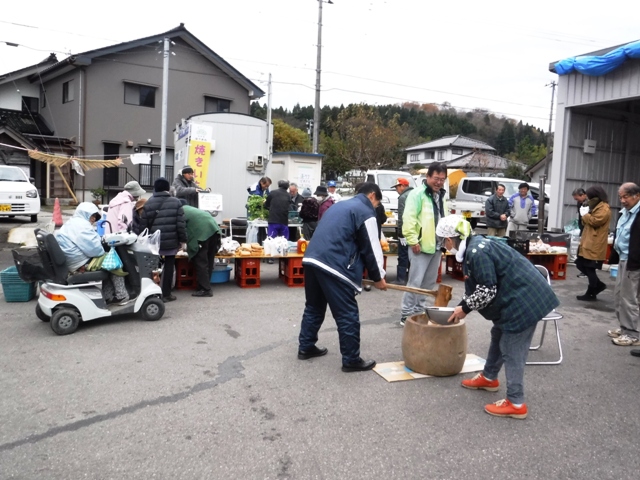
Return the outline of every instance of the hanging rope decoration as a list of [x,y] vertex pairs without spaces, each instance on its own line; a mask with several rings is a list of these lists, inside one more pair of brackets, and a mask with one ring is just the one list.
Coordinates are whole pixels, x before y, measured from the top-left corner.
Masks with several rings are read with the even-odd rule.
[[87,170],[101,168],[118,167],[122,164],[122,160],[120,157],[110,160],[90,160],[44,153],[34,150],[27,150],[29,157],[34,159],[54,166],[59,168],[75,160],[81,165],[84,170]]

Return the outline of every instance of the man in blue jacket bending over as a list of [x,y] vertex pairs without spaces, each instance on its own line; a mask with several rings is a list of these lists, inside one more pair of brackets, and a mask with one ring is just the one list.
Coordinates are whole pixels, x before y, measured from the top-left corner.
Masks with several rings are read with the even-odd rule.
[[377,364],[374,360],[363,360],[360,356],[360,329],[359,312],[356,295],[362,291],[363,271],[365,267],[376,288],[386,291],[385,273],[383,266],[383,255],[379,240],[375,209],[383,197],[379,188],[375,183],[364,183],[356,196],[348,200],[339,202],[326,211],[315,232],[312,240],[308,246],[303,260],[305,279],[305,292],[306,300],[299,338],[298,358],[304,360],[325,355],[329,350],[316,346],[319,330],[322,325],[328,304],[337,325],[342,357],[342,372],[352,372],[370,370]]

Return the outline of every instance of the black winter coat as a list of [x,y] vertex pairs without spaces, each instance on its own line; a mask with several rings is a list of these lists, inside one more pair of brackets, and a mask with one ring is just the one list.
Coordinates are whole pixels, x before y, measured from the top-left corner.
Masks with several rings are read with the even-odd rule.
[[141,216],[141,229],[149,228],[149,234],[153,233],[159,229],[161,232],[161,241],[160,250],[166,250],[178,249],[180,243],[187,242],[186,227],[186,223],[183,210],[181,203],[177,198],[173,197],[167,192],[155,192],[152,197],[148,199],[143,208]]
[[287,190],[279,188],[269,194],[264,205],[269,210],[268,223],[288,225],[288,214],[291,202],[291,197]]

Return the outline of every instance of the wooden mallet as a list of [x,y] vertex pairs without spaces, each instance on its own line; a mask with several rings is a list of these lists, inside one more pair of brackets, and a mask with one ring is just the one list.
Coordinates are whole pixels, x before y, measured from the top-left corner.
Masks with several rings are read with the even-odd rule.
[[[417,294],[434,296],[435,298],[434,306],[441,307],[446,307],[451,299],[452,297],[452,286],[440,284],[437,291],[423,289],[387,283],[386,286],[388,290],[395,290]],[[362,282],[365,285],[374,285],[374,281],[367,279],[363,279]]]

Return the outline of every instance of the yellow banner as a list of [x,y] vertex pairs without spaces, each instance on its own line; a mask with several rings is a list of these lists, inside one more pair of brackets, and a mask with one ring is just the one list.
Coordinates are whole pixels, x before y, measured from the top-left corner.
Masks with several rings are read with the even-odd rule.
[[210,158],[210,153],[211,147],[209,142],[199,141],[191,141],[189,149],[189,155],[186,163],[194,169],[194,179],[200,188],[205,189],[207,188],[207,177]]

